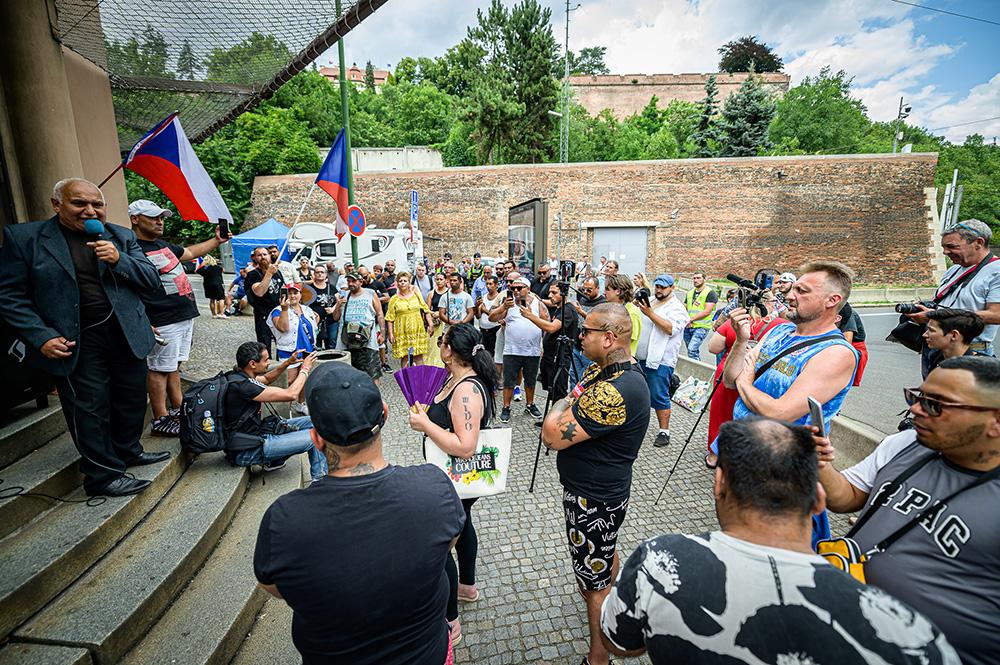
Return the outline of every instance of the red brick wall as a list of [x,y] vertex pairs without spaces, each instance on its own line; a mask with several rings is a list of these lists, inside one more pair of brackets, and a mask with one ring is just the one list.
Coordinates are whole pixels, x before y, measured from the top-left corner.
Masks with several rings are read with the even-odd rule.
[[[556,251],[556,212],[562,212],[562,255],[589,255],[594,232],[582,226],[595,223],[611,226],[619,222],[657,222],[649,231],[647,272],[688,272],[701,268],[716,276],[731,272],[746,275],[763,266],[792,269],[808,259],[825,258],[841,260],[854,268],[865,283],[927,282],[932,277],[931,236],[924,188],[932,187],[937,154],[747,158],[455,168],[426,172],[363,173],[356,176],[356,198],[370,221],[385,229],[408,219],[409,189],[419,190],[421,227],[426,236],[441,239],[425,241],[426,252],[433,256],[447,248],[455,254],[495,255],[498,248],[506,248],[507,208],[539,196],[549,202],[549,251]],[[255,182],[247,229],[273,216],[290,226],[315,175],[258,177]],[[301,221],[330,221],[333,214],[332,199],[317,189]]]

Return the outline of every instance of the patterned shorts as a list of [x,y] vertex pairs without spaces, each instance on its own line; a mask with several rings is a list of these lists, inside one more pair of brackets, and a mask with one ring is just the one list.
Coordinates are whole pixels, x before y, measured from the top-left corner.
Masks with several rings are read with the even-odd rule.
[[567,535],[574,572],[583,590],[596,591],[606,588],[612,584],[612,567],[619,529],[623,523],[628,507],[629,498],[612,504],[599,503],[564,490],[563,505],[565,511]]

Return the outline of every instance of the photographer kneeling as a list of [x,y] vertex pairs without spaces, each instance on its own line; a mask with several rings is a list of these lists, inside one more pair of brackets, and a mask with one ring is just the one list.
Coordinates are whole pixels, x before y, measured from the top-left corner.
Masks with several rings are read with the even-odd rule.
[[292,364],[300,362],[297,353],[286,359],[268,372],[269,352],[265,345],[254,340],[239,345],[236,355],[237,369],[230,373],[231,380],[225,394],[224,408],[225,412],[224,431],[229,432],[234,444],[241,439],[258,439],[261,445],[236,452],[227,452],[227,459],[236,466],[247,467],[260,464],[268,470],[280,467],[291,456],[305,452],[309,453],[311,478],[316,480],[328,474],[326,458],[313,446],[309,431],[313,426],[309,416],[281,420],[276,415],[261,419],[261,404],[267,402],[292,402],[298,398],[315,361],[315,354],[311,354],[301,361],[301,368],[293,382],[286,388],[269,386]]

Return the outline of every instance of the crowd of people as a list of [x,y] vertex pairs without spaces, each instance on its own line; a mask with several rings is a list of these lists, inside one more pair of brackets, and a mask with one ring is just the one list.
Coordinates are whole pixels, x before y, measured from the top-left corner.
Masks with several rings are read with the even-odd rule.
[[[862,319],[850,304],[853,270],[836,261],[812,260],[753,293],[758,303],[748,308],[746,288],[721,296],[699,271],[682,298],[674,275],[623,275],[614,259],[591,264],[552,257],[529,275],[505,257],[423,260],[408,271],[385,265],[297,265],[292,279],[278,265],[278,247],[258,247],[227,294],[208,260],[205,286],[213,317],[251,307],[256,339],[239,345],[226,381],[224,431],[237,442],[225,454],[233,465],[275,468],[301,452],[309,455],[312,483],[275,501],[261,521],[253,567],[261,586],[294,609],[293,640],[306,663],[447,663],[462,635],[459,607],[490,592],[477,583],[478,542],[471,499],[460,500],[447,475],[429,466],[401,467],[387,461],[381,446],[389,412],[378,382],[394,366],[433,364],[446,368],[448,379],[431,403],[408,412],[408,425],[453,458],[472,456],[481,430],[512,422],[515,400],[556,456],[569,561],[583,600],[590,640],[584,665],[605,665],[613,655],[648,654],[652,662],[805,662],[992,663],[1000,651],[1000,529],[983,506],[1000,495],[1000,367],[991,344],[1000,326],[1000,264],[989,251],[990,227],[975,219],[942,231],[941,245],[952,262],[934,298],[903,317],[921,328],[923,385],[902,391],[910,412],[903,428],[854,465],[838,471],[830,427],[850,390],[860,383],[868,356]],[[169,453],[146,453],[139,444],[146,393],[153,413],[152,433],[176,437],[180,395],[179,366],[189,358],[196,302],[182,262],[209,255],[226,239],[219,237],[185,247],[162,240],[166,210],[145,199],[129,206],[132,230],[109,224],[95,235],[92,220],[105,221],[104,197],[91,182],[71,178],[55,184],[52,219],[5,228],[0,273],[0,315],[29,345],[31,363],[54,376],[88,495],[128,495],[150,484],[127,473],[129,467],[163,461]],[[633,465],[649,434],[654,447],[670,446],[671,391],[681,346],[696,361],[704,348],[716,358],[705,453],[720,529],[704,534],[665,534],[646,540],[621,564],[616,541],[629,512]],[[845,543],[864,556],[864,583],[816,554],[834,539],[826,512],[860,513]],[[316,351],[329,347],[350,354],[350,363],[317,363]],[[297,418],[263,417],[263,404],[289,402]],[[338,565],[316,565],[316,551],[335,553]],[[820,404],[822,428],[810,411],[808,397]],[[540,379],[548,400],[543,406],[535,389]]]

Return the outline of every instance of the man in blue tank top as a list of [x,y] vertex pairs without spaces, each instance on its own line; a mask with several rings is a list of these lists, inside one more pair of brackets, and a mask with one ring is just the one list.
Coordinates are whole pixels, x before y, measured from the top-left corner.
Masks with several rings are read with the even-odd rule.
[[[837,314],[850,295],[853,273],[846,265],[831,261],[813,261],[801,267],[800,276],[786,297],[787,310],[784,315],[791,323],[777,325],[755,345],[750,344],[750,316],[744,309],[736,309],[730,315],[737,339],[727,360],[723,375],[725,386],[738,389],[740,396],[733,410],[734,420],[754,414],[804,425],[809,425],[808,397],[813,397],[823,405],[823,419],[828,432],[831,420],[838,412],[853,382],[858,360],[857,353],[836,326]],[[825,512],[814,518],[813,542],[829,537],[829,522]],[[755,376],[759,369],[777,356],[777,361],[759,376]]]

